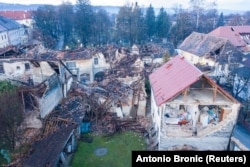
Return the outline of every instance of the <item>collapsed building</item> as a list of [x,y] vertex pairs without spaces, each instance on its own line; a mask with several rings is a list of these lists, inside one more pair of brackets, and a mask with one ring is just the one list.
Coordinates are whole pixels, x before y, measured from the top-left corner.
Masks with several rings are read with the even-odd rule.
[[183,56],[176,56],[156,70],[149,76],[152,90],[151,103],[151,112],[155,133],[155,144],[158,150],[173,150],[187,146],[192,150],[227,150],[231,134],[237,119],[240,106],[240,103],[211,79],[197,68]]
[[[144,63],[142,62],[139,54],[132,54],[127,48],[118,48],[110,46],[107,49],[95,48],[88,49],[84,48],[74,51],[54,51],[43,48],[41,44],[37,44],[33,47],[27,47],[21,51],[11,50],[1,56],[1,79],[7,79],[19,86],[26,115],[25,121],[22,125],[22,128],[26,129],[23,134],[27,134],[19,141],[19,145],[24,144],[28,142],[33,143],[28,154],[25,154],[23,163],[28,166],[35,162],[38,159],[54,159],[50,161],[43,161],[42,165],[51,164],[68,164],[68,156],[75,150],[76,140],[80,138],[80,134],[84,131],[84,126],[91,124],[91,131],[101,134],[112,134],[119,131],[132,130],[141,133],[145,133],[149,122],[144,117],[146,113],[146,99],[147,97],[144,86],[145,82],[144,75]],[[50,143],[54,157],[49,157],[45,153],[39,153],[39,147],[47,147],[45,143]],[[61,133],[63,137],[59,139]],[[53,141],[58,143],[53,145]],[[144,128],[141,124],[145,124]],[[71,106],[71,108],[64,107]]]

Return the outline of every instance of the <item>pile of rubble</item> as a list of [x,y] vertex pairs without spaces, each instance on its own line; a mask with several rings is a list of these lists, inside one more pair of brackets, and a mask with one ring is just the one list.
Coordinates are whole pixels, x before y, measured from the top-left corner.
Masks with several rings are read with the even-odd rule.
[[91,126],[91,131],[97,134],[107,135],[111,135],[118,132],[127,131],[132,131],[143,134],[147,133],[146,128],[143,126],[139,120],[137,120],[130,118],[122,118],[117,117],[116,113],[113,113],[107,112],[104,117],[96,123],[94,121]]

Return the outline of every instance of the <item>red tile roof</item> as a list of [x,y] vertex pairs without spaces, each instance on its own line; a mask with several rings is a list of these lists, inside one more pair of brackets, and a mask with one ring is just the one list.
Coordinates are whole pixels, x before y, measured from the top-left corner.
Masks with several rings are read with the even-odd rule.
[[243,47],[247,45],[247,43],[241,38],[240,34],[245,33],[249,33],[250,35],[250,26],[221,26],[223,27],[219,27],[209,33],[209,35],[212,35],[227,38],[234,46]]
[[160,105],[165,102],[169,100],[177,95],[186,88],[198,80],[199,80],[203,73],[190,62],[183,57],[179,55],[178,55],[174,57],[169,61],[153,72],[149,77],[150,83],[153,90],[154,95],[155,99],[157,105]]
[[0,11],[0,15],[2,16],[16,20],[32,19],[32,11]]

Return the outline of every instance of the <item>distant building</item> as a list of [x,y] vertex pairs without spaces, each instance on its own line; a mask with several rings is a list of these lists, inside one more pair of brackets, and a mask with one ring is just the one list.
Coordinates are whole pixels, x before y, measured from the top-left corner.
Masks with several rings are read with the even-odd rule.
[[33,21],[32,15],[32,11],[0,11],[0,16],[3,16],[14,20],[20,24],[30,27],[33,27],[34,19]]
[[4,48],[8,46],[9,44],[8,35],[7,31],[8,33],[7,28],[3,27],[5,26],[0,25],[0,48]]
[[[4,28],[1,29],[3,30],[1,33],[0,40],[4,41],[3,42],[3,44],[0,48],[2,48],[9,46],[13,46],[26,43],[28,39],[27,33],[24,26],[11,19],[1,16],[0,17],[0,26]],[[8,44],[7,42],[8,39]],[[7,46],[6,45],[7,43]]]
[[236,47],[242,50],[242,52],[249,53],[250,51],[250,25],[245,25],[247,26],[222,26],[217,28],[209,33],[209,35],[217,36],[218,37],[222,37],[227,39]]
[[208,34],[193,32],[183,41],[179,47],[180,54],[197,66],[201,71],[209,73],[209,75],[215,78],[220,84],[224,84],[228,81],[230,76],[230,72],[234,69],[240,66],[244,55],[233,45],[229,39],[215,36]]

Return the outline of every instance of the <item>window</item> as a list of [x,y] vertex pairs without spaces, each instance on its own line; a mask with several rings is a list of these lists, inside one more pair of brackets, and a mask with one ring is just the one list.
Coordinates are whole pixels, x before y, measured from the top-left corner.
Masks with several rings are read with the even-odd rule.
[[19,70],[20,70],[20,66],[17,66],[16,69]]
[[98,65],[98,58],[94,58],[94,64],[97,65]]
[[0,62],[0,73],[4,73],[4,71],[3,62]]
[[25,63],[25,69],[26,71],[30,70],[30,64],[29,63]]
[[76,67],[76,62],[66,62],[67,67],[71,69],[77,68]]

